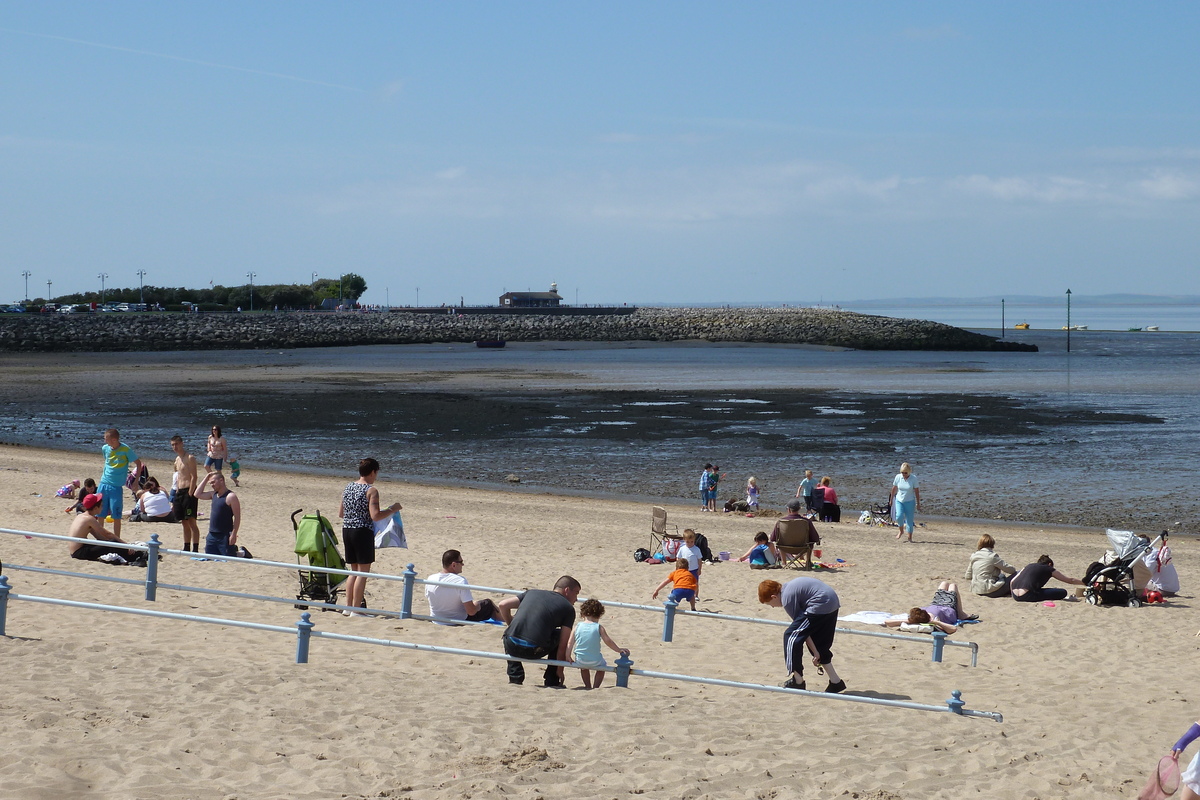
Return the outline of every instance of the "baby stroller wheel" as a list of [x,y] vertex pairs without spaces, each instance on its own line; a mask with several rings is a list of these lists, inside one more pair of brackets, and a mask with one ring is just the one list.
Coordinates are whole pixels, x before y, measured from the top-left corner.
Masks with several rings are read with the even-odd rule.
[[1141,606],[1141,601],[1135,596],[1130,596],[1130,597],[1126,605],[1131,608],[1137,608]]
[[1089,587],[1085,592],[1085,599],[1087,603],[1095,606],[1100,604],[1100,599],[1097,592],[1093,588]]

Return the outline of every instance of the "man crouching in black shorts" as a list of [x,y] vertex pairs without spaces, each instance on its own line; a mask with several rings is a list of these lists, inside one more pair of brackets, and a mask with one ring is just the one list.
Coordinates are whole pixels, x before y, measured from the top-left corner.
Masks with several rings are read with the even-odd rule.
[[98,517],[102,507],[100,494],[89,494],[82,501],[84,513],[77,515],[73,520],[68,534],[80,541],[68,543],[68,550],[73,559],[96,561],[107,554],[114,553],[125,559],[133,560],[139,555],[138,551],[87,543],[86,540],[89,534],[100,540],[126,544],[119,537],[105,529]]

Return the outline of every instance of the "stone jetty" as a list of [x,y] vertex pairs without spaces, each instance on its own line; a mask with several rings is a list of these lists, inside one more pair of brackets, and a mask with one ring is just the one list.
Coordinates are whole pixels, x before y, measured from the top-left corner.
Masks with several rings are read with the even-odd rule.
[[482,339],[501,339],[511,342],[552,341],[635,341],[668,342],[695,340],[711,342],[805,344],[876,350],[1037,351],[1035,346],[1002,340],[931,321],[891,318],[823,308],[639,308],[632,313],[584,316],[553,314],[494,315],[465,313],[451,307],[444,313],[326,312],[196,313],[33,313],[0,315],[0,351],[31,352],[270,349],[388,344],[471,342]]

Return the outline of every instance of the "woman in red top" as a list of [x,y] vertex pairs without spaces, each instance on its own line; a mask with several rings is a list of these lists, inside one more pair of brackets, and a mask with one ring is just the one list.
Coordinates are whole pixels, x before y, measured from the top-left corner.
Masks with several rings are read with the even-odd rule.
[[820,486],[824,488],[824,503],[821,513],[822,521],[831,522],[840,522],[840,507],[837,494],[831,484],[831,478],[828,476],[823,476],[820,482]]

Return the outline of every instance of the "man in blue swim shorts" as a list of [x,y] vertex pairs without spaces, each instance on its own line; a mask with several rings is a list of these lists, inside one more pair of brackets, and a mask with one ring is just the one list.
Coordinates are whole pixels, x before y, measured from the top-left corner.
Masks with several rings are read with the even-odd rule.
[[102,449],[105,461],[105,465],[97,491],[103,497],[99,517],[112,517],[114,535],[119,538],[123,511],[123,494],[131,463],[134,467],[136,475],[142,470],[142,462],[131,448],[121,443],[119,431],[115,428],[109,428],[104,435],[105,444]]

